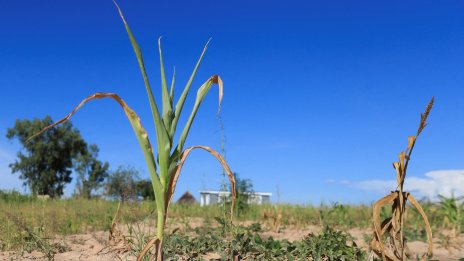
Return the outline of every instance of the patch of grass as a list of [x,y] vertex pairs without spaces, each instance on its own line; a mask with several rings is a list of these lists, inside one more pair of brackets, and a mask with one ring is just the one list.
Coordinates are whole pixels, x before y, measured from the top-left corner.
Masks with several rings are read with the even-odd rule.
[[50,260],[54,260],[55,253],[61,253],[69,250],[68,247],[57,243],[53,243],[51,238],[46,237],[42,226],[31,229],[23,223],[21,219],[8,213],[4,213],[5,217],[10,221],[17,227],[16,234],[14,235],[13,242],[18,244],[20,251],[20,255],[23,255],[25,252],[30,253],[33,251],[38,251],[44,254],[44,257]]
[[[332,231],[320,239],[320,244],[338,230],[346,231],[351,228],[368,228],[371,221],[372,208],[364,205],[343,205],[334,203],[317,206],[280,204],[276,205],[251,205],[237,217],[240,225],[245,220],[248,227],[236,226],[233,230],[227,221],[219,226],[214,217],[224,217],[224,209],[221,205],[201,207],[197,205],[184,205],[172,204],[170,214],[170,220],[165,254],[188,258],[210,253],[213,247],[217,256],[238,255],[244,251],[252,251],[253,255],[259,256],[259,252],[272,260],[273,255],[282,257],[283,253],[295,259],[299,250],[293,250],[299,245],[303,248],[302,241],[289,243],[284,240],[277,240],[260,236],[264,232],[271,231],[276,232],[274,224],[280,226],[280,230],[290,227],[305,229],[309,226],[320,226],[321,211],[323,214],[323,224]],[[3,197],[0,201],[0,251],[11,250],[20,252],[34,250],[53,253],[52,239],[57,235],[66,235],[99,231],[109,231],[118,203],[101,199],[57,199],[42,201],[16,195]],[[147,230],[146,222],[153,226],[157,214],[152,202],[146,202],[128,202],[121,206],[118,223],[129,228],[124,234],[132,247],[132,252],[136,256],[154,234],[154,229]],[[405,241],[425,240],[421,214],[407,205],[405,228]],[[438,203],[422,202],[424,210],[431,218],[433,231],[442,231],[445,214]],[[305,248],[317,248],[317,235],[312,235],[305,244]],[[199,219],[203,224],[199,227],[194,226],[191,222]],[[383,216],[391,215],[391,210],[384,208]],[[20,220],[21,226],[13,220]],[[186,246],[177,249],[182,243]],[[442,240],[443,244],[447,244],[446,240]],[[366,240],[373,239],[366,236]],[[280,219],[275,219],[280,214]],[[35,234],[30,234],[28,230]]]
[[[26,228],[32,231],[40,227],[41,235],[47,238],[52,238],[56,235],[66,235],[99,231],[109,231],[112,219],[117,206],[117,202],[102,200],[68,199],[62,200],[57,199],[44,201],[36,200],[18,200],[9,198],[8,200],[0,199],[0,250],[9,250],[16,249],[23,244],[20,234]],[[121,219],[126,223],[132,223],[143,219],[152,215],[153,207],[149,202],[132,202],[124,205],[121,210]],[[20,221],[21,226],[16,221]]]

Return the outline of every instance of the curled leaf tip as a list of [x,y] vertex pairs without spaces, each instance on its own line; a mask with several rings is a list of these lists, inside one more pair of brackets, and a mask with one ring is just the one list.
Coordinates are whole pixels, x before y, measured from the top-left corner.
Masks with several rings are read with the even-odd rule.
[[223,84],[222,80],[219,75],[215,75],[211,77],[212,82],[218,85],[219,91],[219,101],[217,115],[221,114],[220,113],[221,107],[223,96]]

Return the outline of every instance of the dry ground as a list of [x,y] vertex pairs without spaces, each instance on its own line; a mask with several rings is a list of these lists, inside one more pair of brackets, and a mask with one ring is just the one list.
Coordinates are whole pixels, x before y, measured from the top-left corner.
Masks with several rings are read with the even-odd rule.
[[[109,240],[109,233],[104,231],[94,233],[82,234],[54,238],[54,242],[66,246],[69,251],[55,255],[55,260],[94,260],[98,261],[121,260],[135,260],[135,257],[130,255],[122,241],[118,242]],[[464,256],[464,235],[462,235],[454,241],[454,246],[446,250],[442,245],[444,241],[434,238],[434,260],[458,260]],[[265,238],[271,236],[275,239],[286,239],[290,241],[299,240],[309,233],[317,233],[321,231],[321,227],[317,226],[310,226],[305,228],[290,227],[282,228],[278,232],[266,230],[260,234]],[[0,260],[47,260],[43,253],[37,251],[23,254],[15,253],[11,252],[0,252]],[[346,231],[354,237],[357,245],[366,250],[368,246],[365,240],[365,235],[371,235],[373,230],[354,228]],[[186,223],[184,219],[182,222],[178,221],[170,222],[170,229],[171,231],[177,228],[183,229],[183,227],[187,225],[192,228],[202,226],[203,222],[200,218],[192,218]],[[427,248],[426,242],[415,241],[408,244],[411,251],[417,253]],[[120,225],[119,228],[122,234],[128,234],[127,226]],[[212,258],[216,256],[212,254],[207,256],[207,258]],[[147,227],[147,224],[140,227]]]

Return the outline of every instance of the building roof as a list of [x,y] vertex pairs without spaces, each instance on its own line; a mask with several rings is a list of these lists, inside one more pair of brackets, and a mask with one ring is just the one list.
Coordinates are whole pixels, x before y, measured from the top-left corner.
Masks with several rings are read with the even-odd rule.
[[188,205],[195,204],[197,202],[194,196],[187,191],[177,200],[177,203],[182,204],[190,204]]

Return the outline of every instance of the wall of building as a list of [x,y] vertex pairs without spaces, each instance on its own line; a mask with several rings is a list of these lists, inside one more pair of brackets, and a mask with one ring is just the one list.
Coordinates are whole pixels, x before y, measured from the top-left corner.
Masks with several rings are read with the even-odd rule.
[[[221,192],[209,191],[205,192],[200,192],[200,205],[203,206],[216,204],[221,203],[226,199],[229,194]],[[248,203],[251,204],[266,204],[270,203],[270,193],[262,193],[265,195],[259,194],[251,194],[248,199]]]

